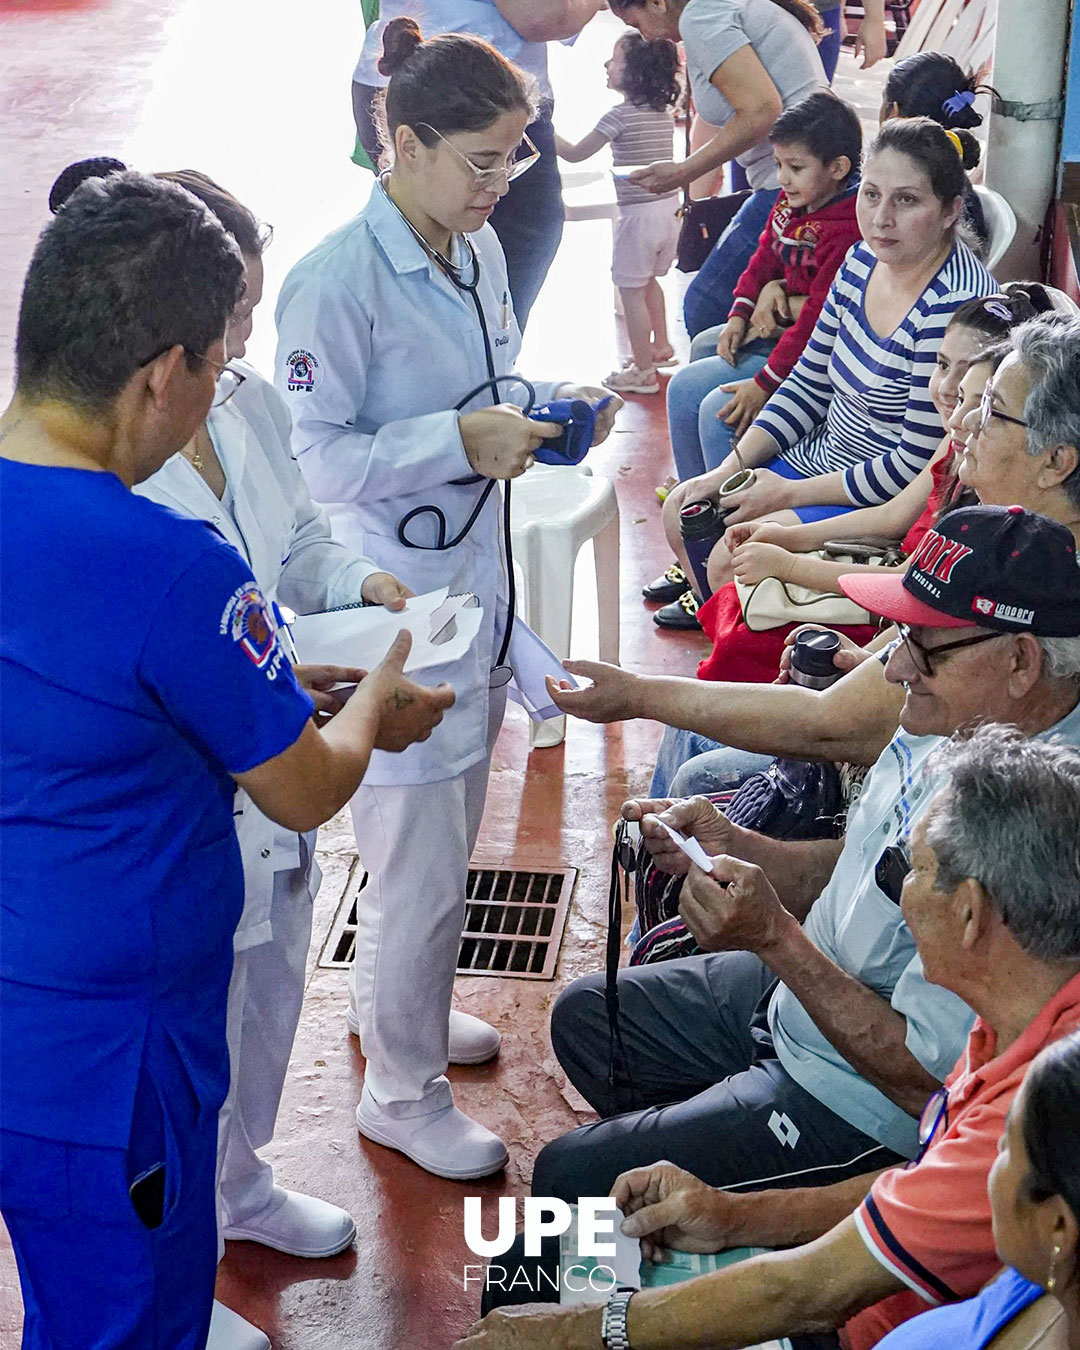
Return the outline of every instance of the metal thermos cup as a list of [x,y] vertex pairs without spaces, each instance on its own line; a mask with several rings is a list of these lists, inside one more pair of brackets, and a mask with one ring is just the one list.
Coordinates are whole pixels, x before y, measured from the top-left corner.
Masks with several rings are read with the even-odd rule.
[[692,572],[696,591],[703,602],[711,596],[712,592],[707,579],[707,562],[710,552],[725,532],[725,519],[729,512],[721,509],[714,500],[704,499],[689,503],[680,510],[680,531]]
[[840,647],[840,638],[832,631],[808,630],[798,635],[792,649],[789,674],[791,682],[817,690],[824,689],[840,678],[841,672],[836,669],[833,659]]

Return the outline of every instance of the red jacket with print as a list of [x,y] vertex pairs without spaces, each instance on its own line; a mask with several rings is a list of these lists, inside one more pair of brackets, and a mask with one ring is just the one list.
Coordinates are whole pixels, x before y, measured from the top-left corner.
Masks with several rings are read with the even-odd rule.
[[816,211],[806,212],[788,206],[785,194],[781,191],[750,260],[734,288],[734,302],[728,316],[749,319],[761,290],[770,281],[783,279],[790,294],[808,296],[796,322],[783,333],[769,357],[767,365],[753,378],[770,396],[792,370],[807,343],[835,275],[850,247],[861,239],[855,211],[857,188],[856,182]]

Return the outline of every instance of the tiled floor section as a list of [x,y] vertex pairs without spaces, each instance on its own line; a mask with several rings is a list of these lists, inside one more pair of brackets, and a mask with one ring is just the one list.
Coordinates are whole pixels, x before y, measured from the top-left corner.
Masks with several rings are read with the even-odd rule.
[[[624,797],[645,788],[660,731],[640,722],[604,729],[572,723],[564,747],[528,754],[527,723],[515,708],[499,740],[477,860],[523,867],[568,864],[580,870],[555,983],[473,978],[458,981],[458,1005],[489,1018],[504,1032],[504,1050],[495,1065],[451,1071],[458,1103],[508,1140],[513,1160],[504,1176],[465,1187],[434,1179],[389,1151],[359,1140],[352,1120],[364,1063],[344,1025],[345,974],[313,964],[342,893],[354,844],[342,817],[322,831],[323,870],[308,995],[272,1155],[280,1182],[345,1205],[358,1217],[356,1248],[333,1261],[303,1262],[244,1243],[230,1245],[218,1279],[221,1297],[268,1332],[278,1350],[444,1350],[474,1316],[477,1298],[463,1289],[462,1195],[524,1193],[536,1151],[545,1141],[588,1117],[555,1064],[546,1033],[549,1007],[562,984],[601,962],[611,821]],[[0,219],[0,393],[10,388],[12,336],[19,288],[54,175],[70,160],[91,154],[112,153],[141,168],[198,166],[227,185],[277,228],[250,358],[266,370],[273,356],[273,298],[288,265],[310,244],[360,206],[368,182],[349,162],[348,82],[362,27],[354,0],[328,0],[306,7],[273,0],[0,0],[0,143],[4,145]],[[616,480],[621,508],[623,662],[639,670],[688,674],[702,651],[702,637],[658,633],[645,614],[637,590],[666,564],[654,486],[670,468],[661,398],[630,400],[615,435],[589,459],[594,471]],[[617,362],[606,222],[572,224],[529,329],[522,369],[596,381]],[[580,136],[609,102],[600,67],[622,25],[603,14],[575,46],[552,54],[563,131]],[[0,1241],[0,1348],[14,1350],[21,1318],[14,1264],[7,1244]],[[595,652],[595,604],[588,572],[579,568],[575,653]],[[855,80],[846,56],[842,89],[869,118],[877,107],[877,74]],[[667,283],[675,315],[681,278]]]

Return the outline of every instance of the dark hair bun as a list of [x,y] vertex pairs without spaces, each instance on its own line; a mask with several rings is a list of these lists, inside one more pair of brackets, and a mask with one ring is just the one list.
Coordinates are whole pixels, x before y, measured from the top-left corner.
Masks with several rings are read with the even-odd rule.
[[1012,302],[1027,302],[1031,307],[1033,316],[1054,312],[1055,308],[1053,299],[1042,283],[1031,281],[1009,282],[1001,288]]
[[981,156],[981,146],[977,138],[967,129],[955,127],[950,129],[960,142],[962,149],[961,157],[963,168],[968,171],[978,166]]
[[55,180],[50,190],[48,204],[51,213],[56,214],[68,199],[81,184],[91,178],[102,178],[114,173],[125,172],[127,167],[123,162],[115,158],[102,156],[78,161],[66,167]]
[[383,34],[383,54],[376,66],[381,74],[391,77],[422,44],[423,40],[420,28],[416,21],[409,17],[396,17],[389,22]]

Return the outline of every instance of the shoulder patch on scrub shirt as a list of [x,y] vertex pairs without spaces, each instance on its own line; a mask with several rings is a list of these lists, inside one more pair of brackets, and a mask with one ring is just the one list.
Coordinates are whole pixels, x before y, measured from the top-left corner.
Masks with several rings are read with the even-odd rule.
[[288,356],[286,363],[288,371],[287,380],[287,389],[291,392],[311,392],[314,388],[319,362],[311,353],[298,348]]
[[276,631],[268,604],[260,589],[254,584],[239,587],[230,597],[223,611],[219,631],[222,636],[227,634],[237,643],[256,667],[265,670],[268,678],[275,679],[284,657],[276,636]]

